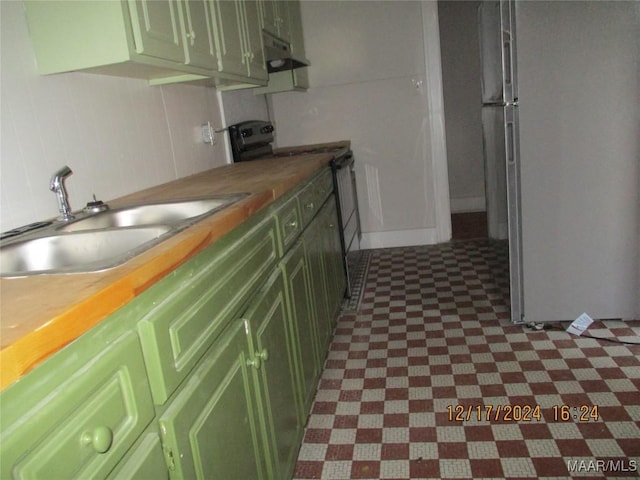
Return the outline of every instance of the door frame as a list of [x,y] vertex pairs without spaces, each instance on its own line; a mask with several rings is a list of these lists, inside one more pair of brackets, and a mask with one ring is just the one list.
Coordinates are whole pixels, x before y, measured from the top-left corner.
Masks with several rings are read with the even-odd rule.
[[446,242],[452,239],[450,198],[448,172],[442,76],[440,38],[438,14],[438,6],[436,1],[422,1],[421,6],[425,64],[426,92],[428,105],[429,127],[424,129],[425,143],[431,146],[431,167],[433,174],[433,184],[435,202],[436,242]]

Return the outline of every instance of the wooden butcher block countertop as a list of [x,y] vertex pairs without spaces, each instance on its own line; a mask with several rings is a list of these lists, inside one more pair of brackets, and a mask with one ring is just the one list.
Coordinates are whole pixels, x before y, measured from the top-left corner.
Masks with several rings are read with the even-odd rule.
[[248,192],[249,196],[201,221],[121,265],[103,272],[59,275],[42,275],[19,278],[1,278],[0,283],[1,302],[0,309],[0,389],[8,386],[43,360],[75,339],[148,288],[167,274],[259,211],[327,165],[332,158],[328,153],[259,160],[224,166],[142,191],[108,202],[111,207],[138,202],[179,199],[222,194]]

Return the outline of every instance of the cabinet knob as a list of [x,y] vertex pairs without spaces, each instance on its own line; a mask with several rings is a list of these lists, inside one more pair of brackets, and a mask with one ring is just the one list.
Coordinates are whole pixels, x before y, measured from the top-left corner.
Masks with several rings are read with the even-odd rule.
[[313,210],[315,205],[314,204],[313,202],[310,202],[305,205],[305,207],[309,210]]
[[191,45],[194,45],[196,37],[196,33],[192,30],[186,34],[186,36],[190,41]]
[[257,370],[261,368],[263,361],[267,361],[269,359],[269,355],[268,351],[265,347],[261,352],[255,352],[255,358],[247,360],[247,365],[253,367]]
[[289,228],[290,228],[294,229],[297,228],[298,224],[299,223],[295,220],[289,222],[285,225]]
[[92,446],[97,453],[104,453],[108,451],[113,442],[113,433],[111,429],[105,426],[95,427],[92,432],[84,432],[81,437],[81,443],[86,446]]
[[252,359],[248,359],[246,363],[247,363],[248,366],[253,367],[257,370],[259,370],[261,367],[262,361],[260,357],[258,355],[256,358]]
[[265,348],[260,352],[256,352],[256,357],[258,357],[262,359],[262,360],[266,362],[269,358],[269,354],[267,349]]

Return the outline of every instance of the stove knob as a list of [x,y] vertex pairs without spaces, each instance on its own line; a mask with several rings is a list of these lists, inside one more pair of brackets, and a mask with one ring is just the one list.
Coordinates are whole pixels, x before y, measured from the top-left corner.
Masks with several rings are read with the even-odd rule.
[[244,139],[245,138],[249,137],[253,135],[253,131],[250,127],[249,129],[245,129],[241,131],[241,135]]
[[260,133],[267,134],[273,132],[274,128],[272,125],[269,125],[262,127],[260,131],[262,132]]

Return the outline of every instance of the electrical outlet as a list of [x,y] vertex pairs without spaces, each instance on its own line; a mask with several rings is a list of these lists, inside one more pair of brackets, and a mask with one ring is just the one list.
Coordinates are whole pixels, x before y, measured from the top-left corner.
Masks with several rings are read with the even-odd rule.
[[210,122],[206,122],[201,125],[202,139],[203,143],[211,145],[215,145],[216,143],[215,132]]

